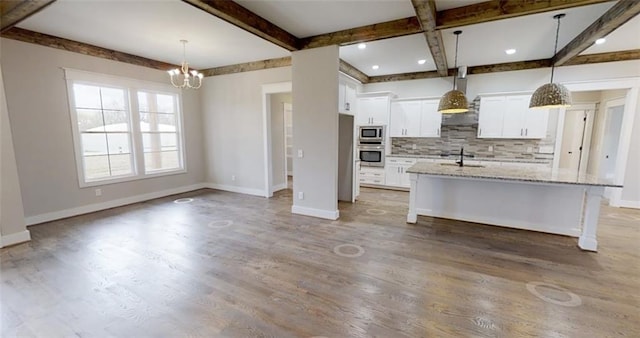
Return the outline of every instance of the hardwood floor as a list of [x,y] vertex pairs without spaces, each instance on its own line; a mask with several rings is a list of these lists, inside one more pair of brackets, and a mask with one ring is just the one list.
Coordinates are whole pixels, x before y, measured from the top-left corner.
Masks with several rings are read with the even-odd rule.
[[[416,225],[405,224],[409,193],[364,188],[357,204],[340,203],[341,220],[331,221],[290,214],[291,190],[281,191],[270,199],[211,190],[202,190],[30,227],[32,242],[0,250],[2,336],[124,336],[327,337],[640,337],[640,211],[603,207],[599,229],[599,253],[580,251],[574,238],[420,216]],[[191,203],[173,203],[176,198],[194,198]],[[528,284],[541,298],[528,291],[527,283],[541,282],[545,285]]]

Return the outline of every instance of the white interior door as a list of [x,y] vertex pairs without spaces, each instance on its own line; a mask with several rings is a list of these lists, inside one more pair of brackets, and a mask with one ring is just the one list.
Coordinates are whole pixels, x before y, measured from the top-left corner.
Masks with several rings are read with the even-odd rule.
[[560,152],[559,168],[569,169],[578,173],[580,166],[582,142],[584,135],[586,111],[582,110],[566,110],[565,117],[562,140]]
[[607,109],[607,113],[604,137],[603,142],[600,165],[601,166],[599,172],[601,177],[612,180],[615,176],[617,153],[622,125],[622,121],[624,110],[624,106],[615,106]]

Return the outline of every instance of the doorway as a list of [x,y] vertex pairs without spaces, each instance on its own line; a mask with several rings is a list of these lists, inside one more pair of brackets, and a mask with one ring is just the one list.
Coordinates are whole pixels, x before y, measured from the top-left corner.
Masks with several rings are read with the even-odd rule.
[[[607,102],[605,109],[605,124],[600,157],[599,177],[614,181],[616,175],[617,155],[620,142],[620,138],[624,113],[624,100],[615,100]],[[606,198],[610,198],[612,190],[613,189],[607,188],[604,194]]]
[[292,116],[292,97],[291,93],[277,93],[275,94],[269,94],[270,109],[271,159],[271,193],[289,188],[289,176],[292,176],[292,124],[291,120]]
[[268,198],[273,196],[274,189],[286,189],[288,184],[287,171],[288,163],[286,153],[286,131],[284,114],[285,108],[284,103],[291,104],[292,96],[292,82],[282,82],[280,83],[266,84],[262,86],[263,134],[264,156],[263,166],[264,170],[264,196]]
[[586,132],[587,111],[581,109],[579,110],[567,110],[565,113],[561,147],[560,162],[559,167],[565,169],[571,170],[573,172],[580,172],[582,159],[583,144],[585,144]]

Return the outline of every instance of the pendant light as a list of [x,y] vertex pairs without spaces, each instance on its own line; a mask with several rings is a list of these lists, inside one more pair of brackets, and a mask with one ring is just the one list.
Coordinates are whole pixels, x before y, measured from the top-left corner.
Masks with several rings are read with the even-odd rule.
[[444,94],[440,100],[438,110],[438,112],[444,114],[463,113],[469,111],[467,98],[466,98],[464,93],[458,90],[456,86],[457,75],[458,77],[457,70],[458,42],[459,36],[462,32],[461,29],[453,32],[456,36],[455,68],[454,81],[452,90]]
[[[552,64],[550,83],[542,85],[534,93],[531,98],[529,108],[551,108],[570,107],[572,99],[570,91],[564,86],[557,83],[553,83],[555,65]],[[558,38],[560,26],[560,19],[566,15],[564,14],[558,14],[552,17],[557,20],[556,41],[555,39],[554,56],[555,56],[557,52]]]

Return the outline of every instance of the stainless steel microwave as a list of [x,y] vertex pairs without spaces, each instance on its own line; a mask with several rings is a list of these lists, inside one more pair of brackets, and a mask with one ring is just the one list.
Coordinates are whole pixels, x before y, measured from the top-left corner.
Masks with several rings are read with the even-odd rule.
[[385,126],[381,125],[376,126],[360,126],[358,136],[359,134],[359,144],[383,144],[385,136]]

